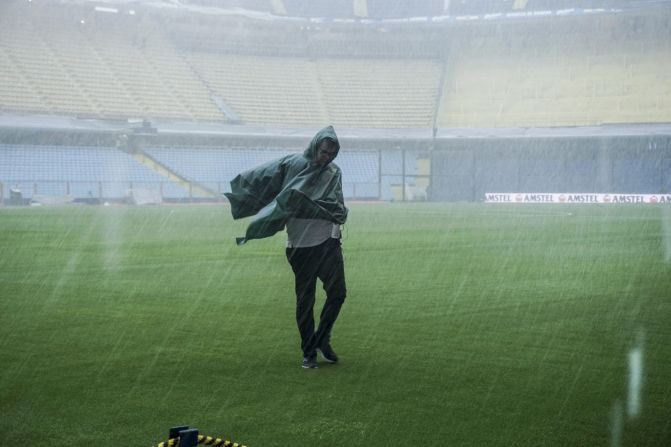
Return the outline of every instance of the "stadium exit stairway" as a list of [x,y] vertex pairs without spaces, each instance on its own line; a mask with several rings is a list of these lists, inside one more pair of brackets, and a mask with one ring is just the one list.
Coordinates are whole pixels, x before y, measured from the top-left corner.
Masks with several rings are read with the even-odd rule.
[[220,198],[220,194],[205,186],[197,182],[190,180],[173,170],[139,148],[118,148],[128,154],[136,160],[152,170],[180,186],[189,192],[189,197]]

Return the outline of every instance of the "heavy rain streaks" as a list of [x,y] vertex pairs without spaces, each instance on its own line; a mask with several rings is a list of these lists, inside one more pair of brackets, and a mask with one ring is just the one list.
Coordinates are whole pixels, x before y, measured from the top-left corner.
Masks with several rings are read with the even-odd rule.
[[[671,69],[671,2],[661,0],[461,1],[153,0],[5,0],[0,7],[0,440],[19,439],[28,446],[156,444],[176,425],[188,424],[201,432],[253,446],[426,445],[613,446],[670,445],[671,313],[671,94],[667,79]],[[295,272],[314,265],[328,265],[316,276],[315,324],[334,325],[313,340],[299,333],[311,295],[303,293]],[[290,262],[297,251],[315,253],[327,244],[327,255]]]

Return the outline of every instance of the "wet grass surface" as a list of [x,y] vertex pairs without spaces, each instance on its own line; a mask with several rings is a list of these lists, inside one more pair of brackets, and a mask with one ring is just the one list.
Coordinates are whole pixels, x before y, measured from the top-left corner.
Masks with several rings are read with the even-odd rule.
[[[87,207],[0,209],[0,444],[46,445],[151,445],[165,439],[169,426],[187,424],[199,428],[202,434],[226,437],[253,447],[366,445],[549,446],[611,445],[617,409],[622,407],[621,444],[628,446],[670,446],[671,372],[671,265],[668,261],[668,211],[654,206],[571,206],[456,204],[353,204],[343,243],[349,294],[332,338],[342,363],[308,371],[300,369],[299,339],[294,320],[293,276],[283,254],[284,235],[236,247],[233,238],[242,234],[246,222],[232,222],[227,206],[169,207]],[[642,338],[644,361],[640,415],[628,417],[628,351]]]

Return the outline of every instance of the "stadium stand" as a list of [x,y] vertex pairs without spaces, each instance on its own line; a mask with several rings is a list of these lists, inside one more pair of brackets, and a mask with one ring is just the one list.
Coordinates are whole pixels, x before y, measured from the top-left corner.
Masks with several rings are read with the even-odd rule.
[[304,125],[324,122],[327,118],[320,92],[319,82],[314,64],[305,59],[293,58],[279,58],[255,56],[223,55],[199,53],[185,56],[215,93],[224,99],[240,117],[243,123]]
[[[444,29],[442,42],[430,39],[422,52],[412,43],[402,46],[403,37],[390,32],[387,37],[400,45],[395,56],[379,47],[387,35],[367,35],[358,47],[334,32],[286,32],[275,47],[269,34],[246,49],[240,44],[249,38],[249,32],[231,31],[220,45],[205,32],[166,32],[162,20],[178,20],[149,15],[120,17],[108,14],[69,14],[51,4],[41,6],[15,1],[4,7],[0,23],[0,110],[25,113],[43,113],[117,119],[142,118],[200,122],[238,122],[255,125],[302,126],[330,122],[337,126],[377,128],[431,128],[437,115],[437,127],[495,127],[582,126],[609,123],[671,122],[671,86],[666,80],[671,69],[671,35],[665,17],[607,15],[585,18],[558,19],[552,22],[504,23],[491,27],[462,25]],[[274,51],[283,46],[295,56],[256,55],[265,44]],[[409,14],[408,7],[397,1],[389,11],[390,16]],[[308,14],[326,13],[327,3],[310,3]],[[288,10],[307,7],[305,2],[284,2]],[[545,6],[540,2],[525,2],[526,9]],[[369,10],[381,9],[379,2],[366,2]],[[438,3],[426,10],[440,10]]]
[[[28,193],[71,193],[81,198],[122,194],[125,187],[104,186],[118,180],[159,185],[163,197],[177,200],[190,199],[193,192],[177,185],[201,184],[213,192],[224,192],[234,173],[297,149],[305,132],[329,123],[349,134],[348,149],[339,155],[347,198],[478,200],[486,190],[511,188],[531,191],[542,187],[615,191],[668,191],[668,176],[656,172],[657,166],[668,166],[668,142],[651,138],[668,131],[654,125],[671,123],[671,31],[668,2],[642,1],[511,0],[483,2],[431,1],[418,8],[411,2],[373,0],[328,2],[214,0],[185,0],[181,2],[107,2],[105,7],[75,0],[8,0],[0,5],[0,121],[0,159],[5,167],[0,176],[4,191],[14,182]],[[142,121],[157,127],[160,141],[142,149],[167,169],[157,169],[141,150],[126,153],[110,147],[114,140],[99,142],[99,132],[137,132],[132,124]],[[616,136],[632,135],[625,150],[590,152],[589,171],[579,175],[586,149],[616,144],[609,129],[617,125]],[[526,138],[535,131],[565,140],[546,154],[535,147],[548,141]],[[65,166],[109,163],[111,171],[92,170],[92,178]],[[571,168],[571,183],[547,175],[558,164]],[[50,144],[49,126],[57,121],[56,127],[74,138],[58,137],[63,147]],[[656,155],[642,169],[628,170],[643,150]],[[493,159],[478,158],[481,148],[502,147]],[[278,135],[292,142],[274,146]],[[53,165],[49,170],[40,166],[42,158]],[[21,168],[21,163],[35,170],[34,176]],[[15,155],[24,149],[28,162]],[[501,134],[518,140],[498,141]],[[592,139],[569,139],[584,134]],[[599,184],[591,181],[599,171]]]
[[230,8],[241,8],[258,11],[268,11],[270,4],[268,0],[182,0],[183,3],[192,3],[199,6],[212,7],[220,7],[223,5]]
[[118,119],[131,118],[156,118],[192,121],[226,121],[226,113],[219,109],[215,97],[220,98],[244,124],[305,125],[328,122],[341,126],[358,126],[390,128],[425,127],[431,125],[442,67],[439,61],[428,59],[344,59],[256,56],[205,51],[187,51],[182,45],[173,45],[174,36],[170,37],[150,20],[122,22],[100,17],[81,23],[65,17],[51,17],[48,9],[29,20],[20,20],[20,11],[2,21],[1,50],[7,54],[2,72],[7,80],[22,79],[25,85],[0,98],[0,108],[8,111],[47,113]]
[[438,62],[421,60],[383,60],[379,59],[365,60],[357,59],[341,60],[317,60],[318,75],[324,90],[324,97],[329,120],[342,126],[357,127],[363,122],[369,123],[370,127],[389,128],[430,128],[432,124],[433,114],[439,88],[442,67]]
[[[112,147],[88,146],[76,147],[24,145],[0,145],[0,179],[4,188],[4,197],[8,197],[9,188],[16,186],[23,192],[24,197],[31,198],[34,194],[47,195],[69,195],[77,199],[123,199],[134,186],[158,191],[166,200],[181,200],[190,198],[190,191],[185,187],[180,187],[148,167],[136,162],[130,155]],[[293,151],[241,148],[186,147],[151,147],[143,149],[149,155],[185,178],[199,183],[219,193],[230,190],[229,182],[238,173],[257,165],[286,155]],[[336,160],[344,171],[344,190],[347,197],[378,198],[379,167],[378,152],[361,150],[357,151],[343,151]],[[392,171],[399,168],[388,164],[401,162],[399,157],[386,162],[385,169]]]
[[353,3],[348,1],[320,0],[313,0],[309,2],[298,0],[283,0],[288,15],[294,16],[311,17],[353,17],[354,14]]
[[[22,192],[24,197],[31,198],[33,194],[54,195],[70,195],[76,198],[123,198],[134,185],[158,189],[165,179],[151,170],[136,162],[126,154],[113,147],[74,147],[50,146],[0,145],[0,177],[6,190],[5,197],[10,187],[17,186]],[[184,191],[177,191],[182,198],[186,195]]]
[[[225,192],[230,190],[229,181],[239,173],[253,167],[296,151],[257,149],[247,147],[233,148],[189,147],[150,147],[144,149],[148,154],[186,178],[193,179],[215,191]],[[379,194],[377,184],[379,180],[379,163],[377,151],[353,150],[340,152],[336,161],[343,170],[343,186],[346,197],[371,198],[377,198]]]
[[573,20],[554,25],[540,23],[517,27],[501,27],[499,32],[486,34],[476,29],[466,29],[454,36],[449,66],[438,116],[439,127],[522,127],[545,126],[585,126],[612,123],[671,122],[671,85],[667,81],[671,68],[671,36],[663,21],[649,19],[652,29],[631,26],[628,20],[617,17],[605,17],[596,22],[602,32],[594,34],[595,21]]
[[439,83],[441,66],[432,61],[401,60],[321,59],[279,58],[204,54],[186,56],[216,94],[224,98],[240,116],[243,123],[287,125],[307,125],[332,121],[335,125],[355,127],[364,121],[370,127],[394,128],[417,127],[430,127]]
[[0,96],[3,109],[8,110],[43,111],[46,107],[42,98],[31,87],[19,70],[15,62],[15,56],[7,49],[7,45],[0,43]]
[[224,117],[211,99],[206,88],[152,22],[131,22],[131,32],[122,26],[130,25],[127,20],[122,24],[97,16],[93,24],[84,19],[78,21],[61,13],[50,17],[51,8],[46,8],[27,15],[19,9],[12,14],[3,15],[0,24],[0,47],[4,54],[4,76],[22,79],[27,86],[11,98],[0,97],[0,108],[8,110],[109,118],[168,118],[184,120],[223,121]]
[[391,18],[397,18],[440,15],[443,11],[445,4],[445,0],[434,0],[414,3],[402,0],[367,0],[367,6],[368,16],[382,19]]

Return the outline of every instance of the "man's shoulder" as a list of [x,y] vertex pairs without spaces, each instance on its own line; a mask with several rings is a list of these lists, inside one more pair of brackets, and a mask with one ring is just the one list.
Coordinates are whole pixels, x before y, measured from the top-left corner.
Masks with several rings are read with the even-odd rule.
[[340,167],[336,164],[333,162],[332,162],[328,164],[328,168],[331,173],[336,174],[340,174],[342,171]]
[[296,160],[306,160],[302,153],[291,153],[285,156],[281,159],[293,161]]
[[292,166],[303,166],[308,164],[308,160],[300,153],[290,154],[285,156],[280,159],[280,162]]

